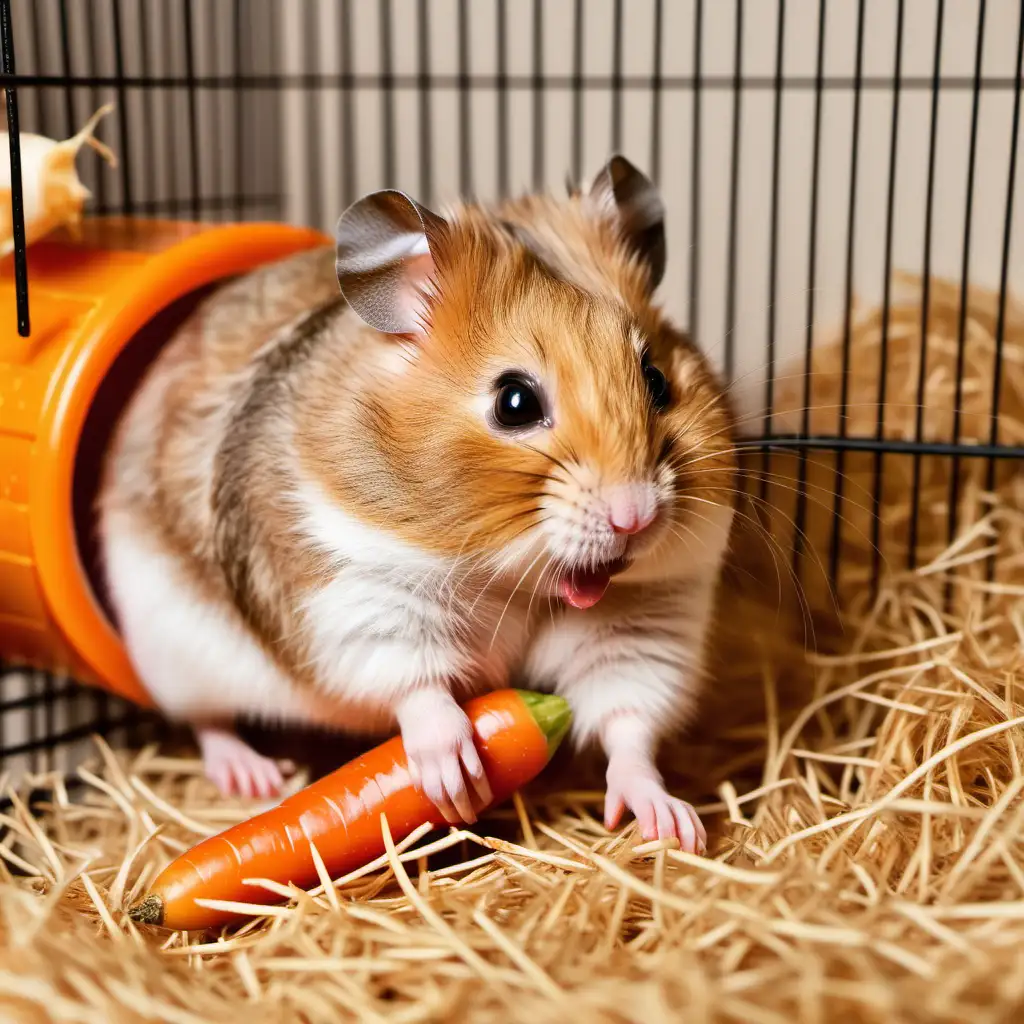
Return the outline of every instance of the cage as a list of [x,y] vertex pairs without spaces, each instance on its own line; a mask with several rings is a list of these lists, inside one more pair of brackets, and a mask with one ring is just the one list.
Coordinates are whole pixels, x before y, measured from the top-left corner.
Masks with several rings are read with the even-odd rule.
[[[87,155],[78,164],[94,198],[87,215],[216,225],[274,222],[330,233],[338,214],[359,195],[378,188],[399,187],[430,206],[461,195],[487,199],[583,179],[618,150],[655,178],[666,202],[669,264],[659,297],[713,361],[737,400],[756,516],[777,499],[785,505],[784,557],[807,588],[816,572],[833,588],[845,578],[870,592],[886,565],[916,566],[957,536],[961,469],[975,466],[988,487],[1020,465],[1024,436],[1004,436],[999,413],[1011,392],[1003,342],[1013,294],[1024,291],[1018,170],[1024,12],[1014,0],[629,0],[302,0],[1,0],[8,125],[55,138],[69,137],[105,101],[117,107],[100,132],[120,157],[116,172]],[[0,760],[15,771],[70,766],[92,730],[131,744],[155,723],[132,705],[49,674],[10,670],[0,681]],[[927,346],[939,278],[955,289],[987,288],[994,296],[989,392],[964,393],[965,354],[974,324],[964,301],[952,312],[956,342],[942,366]],[[914,300],[922,343],[908,368],[917,397],[911,407],[889,403],[888,322],[898,271],[921,276]],[[950,475],[950,512],[941,537],[919,533],[923,480],[937,464]],[[835,392],[827,406],[794,385],[827,341],[838,341]],[[897,544],[880,518],[884,475],[906,494],[906,536]],[[879,343],[869,354],[856,350],[857,317],[874,306],[882,309]],[[23,268],[20,252],[0,266],[0,284],[11,296],[2,332],[15,338],[15,278]],[[848,566],[845,549],[851,527],[869,534],[875,553],[870,565]],[[850,405],[845,384],[852,369],[871,376],[871,407]],[[798,486],[769,496],[771,466],[790,465]],[[924,403],[930,374],[945,374],[941,404]],[[868,490],[851,496],[852,466],[866,467]],[[29,259],[26,314],[40,315]],[[817,507],[815,566],[806,540]]]
[[[919,416],[906,438],[883,437],[881,418],[868,429],[841,407],[823,423],[777,416],[778,376],[807,358],[835,324],[848,336],[855,303],[889,302],[891,272],[903,270],[996,288],[1002,300],[1024,282],[1015,243],[1022,211],[1015,197],[1019,110],[1019,12],[1012,2],[949,4],[931,0],[709,4],[696,0],[537,0],[531,3],[402,0],[274,3],[269,0],[83,0],[12,0],[6,22],[5,83],[22,131],[67,138],[105,101],[118,105],[106,135],[121,157],[116,173],[89,157],[79,163],[95,199],[89,213],[203,222],[280,221],[330,231],[338,213],[364,191],[399,186],[429,205],[461,194],[487,198],[581,180],[612,151],[624,151],[657,180],[667,203],[670,262],[661,300],[708,353],[739,398],[748,445],[764,452],[834,452],[834,525],[827,558],[834,577],[841,567],[844,461],[850,451],[919,462],[924,455],[1013,460],[1024,450],[999,436],[995,414],[969,440],[956,417],[936,432]],[[0,748],[6,758],[41,765],[65,744],[134,716],[105,695],[86,700],[50,677],[6,675],[0,709]],[[806,515],[805,498],[794,509],[798,525]]]

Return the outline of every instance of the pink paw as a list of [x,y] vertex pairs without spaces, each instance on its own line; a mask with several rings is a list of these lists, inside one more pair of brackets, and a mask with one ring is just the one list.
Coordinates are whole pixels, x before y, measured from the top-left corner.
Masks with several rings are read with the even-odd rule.
[[677,838],[683,851],[700,854],[706,849],[707,839],[706,831],[693,807],[688,803],[667,793],[659,776],[651,769],[631,763],[612,760],[608,766],[605,811],[605,825],[609,830],[617,827],[627,806],[634,813],[644,840]]
[[217,787],[223,797],[236,795],[249,799],[274,797],[280,793],[284,783],[282,772],[275,762],[259,754],[232,732],[218,729],[200,729],[197,733],[206,775]]
[[424,693],[408,700],[400,716],[401,734],[412,778],[449,824],[474,823],[477,817],[473,804],[475,795],[477,810],[492,801],[492,793],[474,743],[471,723],[466,715],[451,698]]

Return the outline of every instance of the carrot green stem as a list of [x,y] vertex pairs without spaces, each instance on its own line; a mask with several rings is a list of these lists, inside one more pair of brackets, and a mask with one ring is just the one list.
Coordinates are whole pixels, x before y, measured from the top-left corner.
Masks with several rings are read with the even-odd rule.
[[517,692],[548,741],[549,758],[553,755],[570,727],[572,715],[568,702],[563,698],[557,695],[518,690]]

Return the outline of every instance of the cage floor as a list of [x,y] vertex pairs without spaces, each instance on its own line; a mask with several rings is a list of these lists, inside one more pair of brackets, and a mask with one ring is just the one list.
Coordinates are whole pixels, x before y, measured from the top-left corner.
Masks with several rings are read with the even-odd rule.
[[[151,750],[100,753],[81,800],[71,802],[57,779],[53,799],[28,806],[17,798],[6,822],[15,841],[0,850],[0,1017],[13,1022],[417,1021],[800,1022],[801,1021],[1018,1021],[1024,1001],[1024,710],[1019,681],[1024,635],[1024,482],[1015,468],[935,459],[917,469],[919,515],[912,520],[913,464],[891,455],[880,468],[871,454],[846,459],[839,617],[806,566],[829,558],[835,467],[824,457],[758,466],[768,504],[750,504],[722,593],[710,695],[700,722],[665,756],[672,787],[691,797],[706,793],[711,852],[705,859],[639,842],[632,828],[611,836],[601,827],[598,768],[561,756],[525,798],[469,833],[452,833],[429,859],[419,853],[430,836],[324,891],[312,890],[224,937],[140,931],[122,910],[168,856],[247,813],[216,798],[193,761]],[[874,431],[879,345],[889,361],[885,434],[904,438],[918,406],[913,390],[924,377],[925,433],[941,433],[958,342],[958,295],[937,281],[933,286],[926,373],[921,374],[918,293],[893,306],[886,332],[875,310],[857,318],[851,406]],[[968,308],[962,426],[964,440],[985,432],[997,311],[991,296],[973,294]],[[1023,435],[1024,320],[1015,308],[1007,311],[1001,424],[1005,437]],[[804,605],[787,588],[788,524],[795,515],[805,532]],[[841,359],[832,348],[816,362],[811,391],[816,416],[828,407]],[[795,476],[808,482],[808,506],[787,509]],[[918,567],[904,570],[913,520]]]

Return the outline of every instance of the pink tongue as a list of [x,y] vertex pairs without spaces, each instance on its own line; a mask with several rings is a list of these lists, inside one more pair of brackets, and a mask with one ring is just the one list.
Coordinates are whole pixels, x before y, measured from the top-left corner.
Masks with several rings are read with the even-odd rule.
[[579,609],[587,609],[595,605],[600,601],[608,587],[611,575],[607,572],[593,571],[595,572],[579,571],[562,578],[559,585],[561,596],[572,606]]

